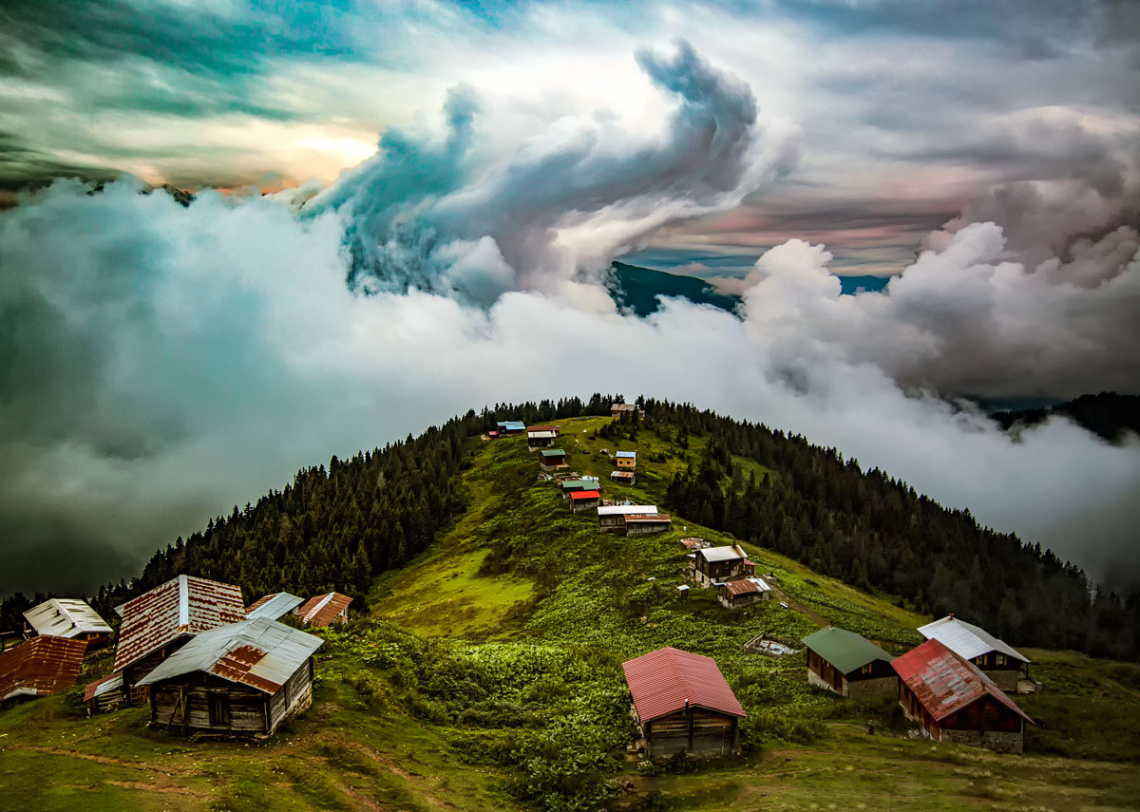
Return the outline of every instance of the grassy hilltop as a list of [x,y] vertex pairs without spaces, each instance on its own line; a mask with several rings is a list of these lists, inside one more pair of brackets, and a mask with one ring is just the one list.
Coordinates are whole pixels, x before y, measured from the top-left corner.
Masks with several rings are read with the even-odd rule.
[[[374,579],[364,617],[323,635],[313,709],[266,744],[184,740],[146,728],[147,709],[130,709],[87,720],[74,693],[0,710],[0,809],[218,810],[570,810],[909,809],[1102,810],[1137,808],[1140,781],[1140,666],[1062,652],[1027,649],[1045,692],[1019,702],[1042,724],[1027,733],[1026,756],[1011,756],[905,737],[906,726],[892,702],[845,701],[806,684],[803,653],[777,658],[743,653],[743,643],[763,632],[802,638],[824,620],[855,630],[899,654],[920,640],[914,628],[927,620],[887,595],[861,591],[769,550],[744,544],[760,573],[773,573],[783,600],[734,614],[721,609],[708,589],[677,600],[686,551],[677,540],[694,534],[719,544],[736,541],[675,514],[672,533],[635,539],[599,533],[592,514],[572,515],[554,483],[536,481],[538,463],[521,438],[484,443],[474,440],[461,477],[467,508],[432,546],[409,564]],[[624,752],[633,730],[620,662],[666,644],[714,656],[750,716],[742,726],[743,757],[701,764],[642,768]],[[693,435],[684,448],[650,428],[639,431],[637,487],[610,484],[611,461],[599,451],[636,447],[595,436],[611,418],[559,419],[572,470],[602,477],[606,495],[669,507],[665,493],[674,475],[700,460],[707,440]],[[746,474],[779,476],[741,457]],[[93,678],[110,667],[106,657],[88,667]]]

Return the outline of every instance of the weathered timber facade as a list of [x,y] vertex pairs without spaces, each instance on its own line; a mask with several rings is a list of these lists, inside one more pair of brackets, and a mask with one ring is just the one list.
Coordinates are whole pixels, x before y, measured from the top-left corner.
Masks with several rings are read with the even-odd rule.
[[646,756],[650,759],[665,759],[680,753],[697,756],[714,756],[729,755],[739,749],[739,733],[737,717],[698,707],[691,707],[647,722],[642,727]]

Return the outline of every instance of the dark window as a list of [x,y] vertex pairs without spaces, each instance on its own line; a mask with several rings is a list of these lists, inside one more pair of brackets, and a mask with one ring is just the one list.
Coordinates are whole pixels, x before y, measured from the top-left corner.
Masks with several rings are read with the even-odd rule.
[[212,726],[219,725],[229,725],[232,719],[229,698],[228,694],[209,694],[209,706],[210,722]]

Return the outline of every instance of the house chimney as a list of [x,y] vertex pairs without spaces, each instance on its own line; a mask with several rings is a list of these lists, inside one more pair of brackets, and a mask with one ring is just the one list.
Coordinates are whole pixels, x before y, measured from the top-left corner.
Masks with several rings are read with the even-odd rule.
[[950,612],[948,616],[949,619],[953,620],[955,616],[954,617],[954,613]]

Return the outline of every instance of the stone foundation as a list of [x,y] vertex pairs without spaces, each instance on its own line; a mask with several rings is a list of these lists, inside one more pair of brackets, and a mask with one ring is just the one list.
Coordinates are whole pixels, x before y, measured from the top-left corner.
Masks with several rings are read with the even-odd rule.
[[836,692],[834,688],[831,684],[824,680],[814,671],[809,668],[807,672],[809,684],[834,692]]
[[1008,732],[944,729],[941,733],[941,741],[965,744],[971,746],[984,748],[1000,753],[1022,754],[1023,750],[1023,737],[1021,733]]
[[988,670],[982,669],[984,674],[988,677],[1003,691],[1009,693],[1016,693],[1020,676],[1020,671],[1007,669],[1001,670]]
[[853,699],[860,699],[886,697],[893,697],[898,695],[899,683],[897,675],[872,679],[853,681],[844,681],[848,696]]

